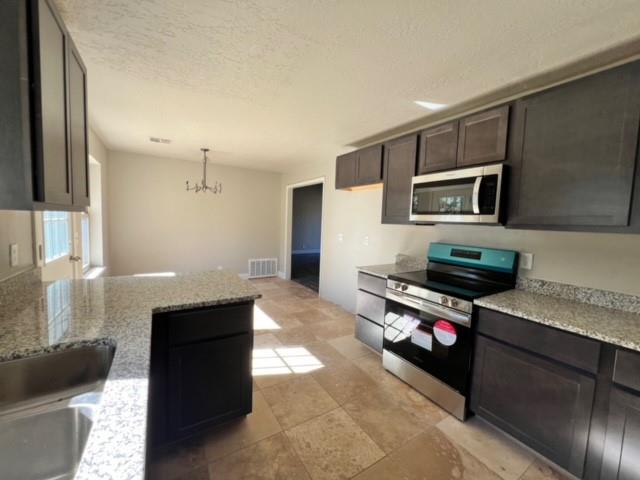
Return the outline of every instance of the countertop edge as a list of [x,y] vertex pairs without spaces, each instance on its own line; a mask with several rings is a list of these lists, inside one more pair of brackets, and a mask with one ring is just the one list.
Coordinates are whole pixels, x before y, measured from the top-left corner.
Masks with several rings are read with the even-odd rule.
[[[474,304],[480,307],[506,314],[529,321],[554,328],[565,332],[572,333],[590,339],[601,341],[605,343],[635,351],[640,353],[640,343],[631,341],[626,337],[622,335],[612,335],[574,325],[550,318],[546,315],[538,315],[505,305],[502,305],[491,299],[503,294],[498,294],[474,300]],[[567,299],[559,299],[565,302],[572,303],[584,307],[602,310],[609,313],[617,313],[622,316],[629,313],[624,311],[589,304]],[[542,294],[518,290],[514,290],[544,299],[548,297]],[[640,315],[638,319],[640,322]]]

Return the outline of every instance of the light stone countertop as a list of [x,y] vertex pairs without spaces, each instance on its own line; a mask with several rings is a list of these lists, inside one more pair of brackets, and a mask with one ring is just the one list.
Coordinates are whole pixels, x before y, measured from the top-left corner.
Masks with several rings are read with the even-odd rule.
[[416,270],[418,269],[395,263],[397,264],[387,264],[367,266],[363,266],[357,267],[358,271],[382,278],[386,279],[390,275]]
[[178,275],[174,277],[110,277],[91,280],[64,280],[47,285],[41,284],[13,292],[0,299],[0,362],[81,345],[107,343],[116,345],[115,356],[106,382],[97,414],[75,479],[143,479],[145,465],[147,401],[152,313],[156,313],[254,300],[260,297],[259,292],[247,281],[230,272],[218,271]]
[[640,314],[609,308],[557,297],[516,289],[474,300],[476,305],[494,310],[573,333],[630,349],[640,351]]
[[414,271],[423,270],[427,268],[427,262],[426,258],[417,257],[399,253],[396,256],[396,262],[392,264],[386,264],[355,267],[358,271],[382,278],[386,279],[390,275]]

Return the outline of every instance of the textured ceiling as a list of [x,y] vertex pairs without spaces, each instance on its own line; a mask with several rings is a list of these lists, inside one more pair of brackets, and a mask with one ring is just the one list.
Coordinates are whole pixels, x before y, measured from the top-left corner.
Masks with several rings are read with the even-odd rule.
[[[358,0],[332,0],[55,0],[89,69],[90,120],[109,148],[198,160],[201,146],[213,147],[213,161],[278,171],[293,163],[333,157],[352,142],[424,116],[427,112],[412,102],[419,99],[451,105],[634,38],[640,31],[640,2],[636,0]],[[149,136],[172,138],[171,146],[149,143]]]

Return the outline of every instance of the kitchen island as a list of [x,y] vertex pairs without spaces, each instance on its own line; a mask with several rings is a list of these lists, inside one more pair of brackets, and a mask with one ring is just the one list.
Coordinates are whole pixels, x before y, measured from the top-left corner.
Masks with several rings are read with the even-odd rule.
[[0,297],[0,362],[86,345],[106,344],[115,345],[115,356],[105,384],[97,416],[95,420],[75,478],[80,479],[144,479],[147,442],[147,422],[152,320],[154,315],[198,308],[251,302],[260,297],[259,292],[247,281],[230,272],[218,271],[178,275],[170,277],[110,277],[93,280],[63,280],[49,284],[25,283],[14,289],[5,289]]

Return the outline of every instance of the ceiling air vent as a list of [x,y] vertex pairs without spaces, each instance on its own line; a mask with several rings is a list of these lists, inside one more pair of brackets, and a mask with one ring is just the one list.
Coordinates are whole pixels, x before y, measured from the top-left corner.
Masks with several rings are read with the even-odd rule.
[[170,144],[171,142],[171,140],[170,139],[155,137],[149,137],[149,139],[151,142],[164,144]]

